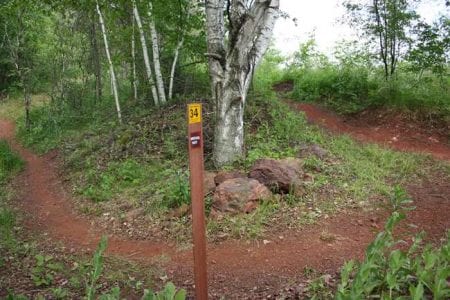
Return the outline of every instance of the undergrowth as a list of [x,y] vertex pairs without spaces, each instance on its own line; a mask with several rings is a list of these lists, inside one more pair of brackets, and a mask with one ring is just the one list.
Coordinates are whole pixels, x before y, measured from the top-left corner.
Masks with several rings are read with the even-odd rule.
[[333,65],[308,69],[298,69],[284,75],[284,80],[294,80],[294,85],[292,97],[299,101],[319,101],[340,113],[346,114],[358,112],[367,108],[385,106],[415,112],[423,116],[433,116],[440,119],[444,122],[448,122],[450,117],[450,105],[449,82],[448,78],[439,78],[430,73],[418,79],[416,74],[402,72],[390,81],[385,81],[377,70],[371,70],[367,68],[351,67],[344,67]]
[[386,222],[383,232],[378,233],[375,239],[367,248],[365,258],[362,262],[350,261],[343,266],[340,276],[340,281],[335,295],[335,299],[359,299],[368,298],[391,299],[448,299],[450,295],[450,288],[447,283],[450,276],[450,231],[447,232],[447,237],[441,247],[436,247],[430,244],[424,246],[422,242],[425,233],[423,232],[414,237],[408,248],[404,245],[409,243],[398,238],[394,231],[397,224],[405,218],[405,211],[415,209],[410,206],[411,201],[402,189],[396,188],[391,197],[391,203],[393,212]]
[[344,264],[339,275],[335,280],[331,274],[321,274],[312,269],[306,268],[304,274],[308,279],[308,284],[302,291],[302,297],[309,299],[335,299],[339,300],[362,299],[448,299],[450,295],[450,288],[447,282],[450,275],[450,231],[447,232],[447,236],[442,239],[442,243],[436,245],[428,244],[424,245],[423,240],[426,233],[422,232],[412,237],[403,235],[406,239],[400,239],[396,229],[401,221],[405,219],[405,212],[413,209],[411,200],[402,188],[396,187],[394,191],[390,196],[390,205],[393,211],[391,215],[386,222],[384,228],[367,247],[363,261],[351,260]]
[[[138,105],[124,113],[125,122],[122,126],[109,119],[114,107],[86,115],[84,109],[68,106],[61,107],[44,106],[33,109],[34,131],[28,133],[19,126],[19,132],[23,140],[44,152],[57,145],[62,149],[63,163],[74,191],[81,198],[79,207],[82,212],[115,219],[118,226],[127,220],[127,213],[135,209],[156,227],[169,218],[169,228],[163,231],[178,241],[187,241],[190,237],[188,226],[189,220],[183,217],[173,218],[171,211],[190,203],[187,161],[186,139],[185,105],[178,103],[164,108],[165,114],[155,115],[156,110]],[[370,209],[383,202],[392,190],[393,184],[402,184],[419,180],[437,165],[423,156],[396,152],[373,145],[361,145],[346,136],[331,136],[314,126],[307,124],[305,117],[277,99],[270,88],[273,80],[260,82],[250,95],[246,109],[246,157],[234,166],[247,171],[258,158],[302,157],[304,170],[313,180],[305,184],[305,193],[301,195],[285,195],[263,204],[253,214],[240,216],[227,216],[220,220],[210,220],[208,226],[209,233],[212,239],[222,235],[241,238],[261,238],[266,232],[274,229],[269,225],[274,218],[279,219],[278,226],[293,228],[314,222],[319,218],[333,214],[347,207],[362,207]],[[206,165],[210,167],[209,155],[212,143],[212,114],[205,114],[205,139]],[[304,149],[316,144],[328,154],[324,157],[319,157],[313,153],[303,153]],[[266,72],[276,63],[275,59],[266,63]],[[273,73],[272,79],[280,78],[281,74]],[[85,109],[95,111],[94,106]],[[211,109],[205,104],[206,112]],[[62,109],[58,114],[54,109]],[[98,104],[99,108],[107,104]],[[84,104],[89,107],[89,100]]]
[[[21,170],[24,164],[18,155],[14,153],[7,142],[3,140],[0,140],[0,253],[4,249],[9,249],[15,245],[14,232],[14,228],[16,221],[16,217],[14,212],[8,205],[11,196],[11,192],[8,186],[8,182],[12,176]],[[0,259],[0,264],[1,266],[2,259]]]
[[[153,284],[153,279],[160,271],[153,266],[143,267],[119,260],[109,259],[106,264],[102,257],[103,241],[92,263],[82,255],[74,256],[68,253],[68,249],[59,245],[50,245],[46,242],[38,243],[35,237],[31,237],[24,230],[22,224],[23,216],[16,211],[17,206],[14,202],[16,198],[14,189],[9,183],[12,177],[18,173],[23,167],[24,163],[16,153],[14,153],[6,141],[0,140],[0,297],[7,299],[76,299],[82,297],[84,284],[88,277],[85,275],[90,273],[92,279],[89,286],[106,295],[105,287],[118,284],[128,293],[135,294],[150,294],[142,288]],[[173,285],[167,285],[168,292],[162,292],[155,295],[169,295]],[[148,296],[144,299],[161,299]],[[103,299],[114,299],[103,295]],[[126,274],[122,273],[123,268],[127,270]],[[106,269],[98,266],[106,265]],[[98,275],[104,271],[102,276]]]

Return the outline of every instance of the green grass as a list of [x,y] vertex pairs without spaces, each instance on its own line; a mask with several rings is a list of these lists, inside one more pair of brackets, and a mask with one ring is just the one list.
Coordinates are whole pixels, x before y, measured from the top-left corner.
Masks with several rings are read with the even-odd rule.
[[14,227],[16,223],[16,216],[13,210],[8,206],[11,196],[12,196],[10,188],[8,186],[8,181],[23,168],[24,163],[17,154],[14,153],[8,143],[4,140],[0,140],[0,251],[3,249],[9,249],[15,246],[16,242],[14,232]]
[[[25,110],[22,96],[19,94],[14,94],[7,100],[3,100],[0,104],[0,118],[15,120],[20,117],[24,115]],[[44,94],[39,94],[37,95],[33,95],[31,105],[32,109],[40,107],[48,103],[49,101],[48,97]]]
[[258,130],[254,135],[248,134],[248,155],[245,162],[245,166],[250,166],[256,159],[264,157],[280,158],[297,155],[304,145],[316,144],[327,150],[329,154],[329,161],[323,160],[311,155],[305,159],[305,168],[313,170],[319,167],[323,170],[316,173],[317,185],[332,183],[342,187],[357,199],[363,199],[373,193],[383,193],[388,192],[387,180],[402,184],[408,180],[414,180],[425,173],[424,165],[430,164],[430,159],[424,156],[398,152],[382,148],[374,144],[368,144],[362,145],[347,136],[335,136],[324,133],[321,129],[307,124],[303,113],[294,112],[286,105],[275,99],[269,100],[259,100],[258,106],[266,108],[270,117],[262,120]]
[[0,140],[0,184],[4,183],[10,177],[17,172],[20,171],[24,164],[20,157],[12,151],[8,143],[4,140]]
[[423,116],[432,116],[446,122],[450,121],[450,82],[448,78],[441,78],[429,73],[419,79],[416,74],[401,69],[393,80],[386,82],[381,75],[378,70],[369,70],[355,67],[351,68],[331,65],[325,67],[290,71],[290,73],[284,75],[285,79],[294,79],[293,98],[299,101],[319,101],[336,111],[340,113],[354,113],[372,106],[385,106],[415,112]]
[[[139,208],[144,211],[151,226],[159,224],[167,217],[170,211],[190,202],[187,166],[185,107],[181,104],[170,105],[161,116],[155,109],[137,105],[124,112],[125,123],[121,126],[115,122],[114,108],[108,100],[95,106],[89,98],[82,109],[66,104],[62,107],[44,106],[35,108],[32,114],[33,128],[29,133],[19,126],[19,135],[24,143],[42,152],[58,146],[61,150],[68,176],[78,199],[79,210],[97,216],[107,213],[118,220],[123,220],[128,210]],[[256,74],[257,79],[267,75],[270,80],[257,80],[246,107],[246,156],[234,166],[247,171],[257,159],[295,157],[307,146],[318,145],[328,152],[327,157],[322,159],[312,154],[303,157],[304,170],[313,180],[305,184],[305,193],[301,195],[286,195],[263,204],[253,214],[228,217],[219,220],[211,220],[208,226],[211,236],[226,234],[230,236],[246,238],[261,238],[270,228],[271,219],[278,218],[280,226],[292,228],[315,222],[318,218],[338,212],[349,207],[372,209],[387,199],[395,186],[417,182],[443,165],[425,156],[391,151],[372,144],[361,145],[347,136],[333,136],[307,123],[304,114],[294,111],[275,97],[271,89],[272,82],[280,80],[282,73],[277,66],[279,60],[275,57],[264,62]],[[336,97],[336,103],[347,98],[346,93],[355,93],[365,98],[370,85],[360,81],[368,81],[368,77],[356,77],[349,71],[330,69],[328,74],[317,74],[309,79],[312,86],[316,80],[325,80],[331,96]],[[188,220],[183,217],[179,219],[171,219],[168,234],[177,240],[185,241],[190,238],[189,230],[185,229]],[[205,133],[206,165],[210,166],[211,137],[213,133],[211,115],[205,114]],[[342,85],[333,86],[334,80],[342,80]]]
[[[305,146],[317,144],[329,153],[324,160],[311,154],[303,158],[305,172],[314,179],[305,184],[305,194],[296,196],[286,195],[263,204],[252,214],[226,217],[220,220],[210,220],[208,229],[212,239],[220,235],[242,238],[262,238],[270,229],[271,219],[278,218],[280,227],[294,228],[315,222],[318,218],[338,212],[349,207],[372,209],[387,199],[395,186],[416,182],[443,166],[426,156],[396,152],[371,144],[362,145],[347,136],[333,136],[307,123],[304,114],[294,111],[275,97],[266,84],[261,90],[250,95],[246,111],[246,157],[234,166],[247,171],[257,159],[268,157],[275,158],[296,157]],[[166,218],[169,211],[190,202],[185,143],[184,105],[175,105],[161,118],[155,118],[153,109],[139,109],[127,115],[128,122],[121,126],[101,118],[92,123],[86,123],[76,131],[61,126],[60,144],[70,179],[79,198],[84,199],[79,201],[81,211],[98,215],[109,213],[120,221],[127,212],[120,207],[126,206],[130,209],[141,208],[149,218],[145,219],[153,226]],[[190,232],[186,227],[188,220],[183,217],[171,220],[167,234],[178,241],[190,240]],[[38,141],[33,137],[31,142]]]
[[238,238],[262,238],[267,231],[274,230],[273,220],[277,220],[277,228],[295,228],[313,223],[324,216],[333,214],[350,207],[373,209],[386,204],[398,185],[404,186],[414,183],[418,184],[422,179],[438,170],[442,170],[450,179],[450,172],[445,163],[438,162],[429,157],[417,154],[398,152],[380,147],[374,144],[361,144],[346,136],[336,136],[328,134],[318,127],[307,124],[304,114],[295,111],[274,97],[273,93],[266,91],[263,95],[252,94],[247,107],[246,117],[248,121],[246,125],[246,133],[247,157],[236,166],[248,170],[258,158],[277,158],[296,157],[305,146],[317,144],[328,152],[327,158],[322,159],[314,155],[307,155],[303,160],[303,169],[315,180],[305,184],[305,194],[300,196],[288,195],[264,203],[255,211],[247,215],[227,216],[219,220],[209,220],[208,229],[211,236],[230,236]]

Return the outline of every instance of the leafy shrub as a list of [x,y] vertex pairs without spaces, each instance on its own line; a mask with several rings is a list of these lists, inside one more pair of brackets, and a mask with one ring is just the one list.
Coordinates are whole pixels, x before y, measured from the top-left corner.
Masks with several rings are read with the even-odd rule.
[[379,105],[384,105],[407,109],[421,113],[423,115],[430,114],[434,114],[438,116],[450,116],[450,103],[449,82],[444,83],[435,76],[432,75],[418,79],[416,75],[412,73],[405,72],[398,75],[396,79],[387,82],[378,78],[373,78],[378,83],[373,86],[369,92],[369,97],[372,103]]
[[180,170],[174,171],[169,170],[170,173],[174,173],[173,176],[168,175],[173,179],[168,182],[165,190],[163,202],[165,207],[169,208],[173,208],[180,207],[181,205],[190,203],[190,189],[189,176],[187,171]]
[[[0,207],[0,249],[3,248],[10,248],[15,245],[15,240],[13,234],[13,229],[15,225],[16,221],[16,218],[14,213],[9,209],[4,207]],[[1,258],[0,261],[1,263]]]
[[23,166],[23,162],[17,154],[13,153],[9,145],[6,141],[0,140],[0,184],[6,180],[11,174],[20,170]]
[[339,68],[335,66],[330,66],[322,69],[309,69],[299,73],[294,82],[294,89],[293,94],[294,98],[303,101],[310,101],[321,100],[339,112],[348,113],[354,112],[366,107],[369,105],[368,97],[370,84],[367,70],[361,69]]
[[413,299],[422,299],[431,295],[434,299],[448,299],[450,295],[450,288],[447,283],[450,273],[450,231],[444,245],[440,248],[434,248],[430,245],[420,248],[423,234],[417,236],[407,251],[398,249],[399,244],[404,242],[395,239],[393,235],[394,226],[405,217],[402,213],[394,212],[387,221],[384,231],[378,234],[376,238],[367,248],[365,260],[359,264],[354,261],[350,261],[345,264],[341,272],[341,280],[336,295],[336,299],[361,299],[374,297],[384,299],[398,299],[403,296],[409,296]]
[[55,272],[63,270],[63,264],[53,261],[53,257],[50,255],[43,255],[39,254],[35,256],[36,261],[35,266],[32,270],[32,277],[34,284],[38,287],[43,286],[47,286],[53,283]]
[[88,184],[81,189],[81,193],[85,196],[94,201],[99,202],[105,201],[111,199],[113,196],[115,191],[138,186],[143,182],[146,177],[145,170],[145,166],[132,159],[128,159],[121,162],[111,162],[105,170],[91,169],[87,170],[86,174]]

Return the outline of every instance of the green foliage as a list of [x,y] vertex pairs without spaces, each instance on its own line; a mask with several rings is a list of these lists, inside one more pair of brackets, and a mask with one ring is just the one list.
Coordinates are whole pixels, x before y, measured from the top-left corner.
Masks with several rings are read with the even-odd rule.
[[162,291],[155,293],[153,291],[149,290],[145,290],[144,293],[143,300],[182,300],[186,299],[186,291],[183,289],[177,290],[174,284],[170,282],[168,283],[167,283]]
[[32,277],[34,284],[38,287],[51,285],[53,282],[55,273],[63,271],[63,266],[61,263],[55,262],[53,256],[49,255],[43,255],[39,254],[35,256],[36,261],[35,266],[32,270]]
[[[89,126],[98,126],[107,122],[111,123],[111,116],[115,114],[112,105],[112,99],[107,99],[100,103],[96,103],[94,98],[90,97],[84,97],[84,104],[77,103],[79,98],[75,98],[64,101],[58,98],[57,102],[52,102],[35,108],[31,110],[30,117],[32,125],[29,131],[25,126],[24,117],[19,117],[17,121],[17,134],[20,139],[26,146],[31,147],[41,153],[44,153],[55,148],[68,136],[74,135],[77,132],[84,129]],[[116,125],[113,121],[110,126]]]
[[354,69],[342,68],[332,66],[320,69],[309,69],[299,73],[294,80],[294,87],[293,96],[300,101],[312,101],[319,100],[323,101],[337,111],[343,113],[350,113],[361,110],[371,104],[368,98],[370,84],[367,70],[362,68]]
[[[16,217],[12,210],[8,209],[10,208],[0,206],[0,249],[3,248],[7,249],[11,248],[15,245],[15,241],[13,232],[16,221]],[[1,264],[1,258],[0,260],[0,266]],[[1,188],[1,182],[0,185]]]
[[261,62],[257,68],[255,74],[253,81],[253,86],[256,91],[270,90],[274,82],[278,82],[282,79],[283,73],[281,66],[285,59],[278,50],[273,48],[269,48],[263,58]]
[[94,254],[93,261],[92,263],[93,267],[89,275],[90,275],[89,282],[86,287],[86,296],[87,300],[91,300],[95,299],[97,288],[97,282],[99,279],[103,270],[103,255],[107,247],[107,237],[103,236],[101,239],[97,249]]
[[318,51],[316,42],[314,34],[311,34],[309,38],[306,42],[300,44],[299,50],[295,52],[292,56],[288,71],[288,72],[295,72],[298,70],[309,70],[315,68],[323,68],[329,66],[329,61],[326,55]]
[[360,30],[372,47],[374,55],[378,56],[379,60],[383,65],[384,79],[392,79],[396,71],[398,60],[404,55],[407,44],[410,38],[408,33],[413,23],[418,17],[410,2],[406,0],[383,0],[363,3],[351,0],[345,0],[344,5],[347,10],[346,20],[351,25]]
[[165,207],[170,208],[174,208],[182,206],[184,204],[189,204],[191,201],[190,197],[190,193],[189,172],[181,170],[177,170],[174,175],[171,176],[168,174],[173,180],[169,181],[166,189],[165,190],[163,202]]
[[294,89],[292,95],[297,101],[318,101],[323,103],[339,113],[355,113],[372,106],[385,106],[414,111],[424,116],[433,116],[438,119],[444,119],[450,115],[450,97],[447,89],[450,83],[447,79],[426,72],[419,78],[416,73],[408,72],[408,65],[401,64],[400,69],[404,72],[398,73],[395,80],[385,81],[377,70],[369,72],[370,69],[350,66],[351,67],[333,65],[325,68],[317,68],[305,70],[291,71],[288,76],[294,76]]
[[6,182],[12,175],[22,169],[24,163],[17,154],[14,153],[8,143],[4,140],[0,140],[0,249],[5,248],[6,250],[15,246],[15,241],[13,232],[16,221],[15,213],[8,207],[4,205],[7,199],[7,195]]
[[431,70],[432,72],[441,76],[445,75],[448,61],[448,53],[450,50],[450,23],[449,18],[442,17],[439,21],[432,25],[426,23],[422,21],[418,23],[414,31],[418,36],[414,43],[413,47],[408,54],[407,59],[411,64],[411,69],[421,75],[426,70]]
[[[434,299],[447,299],[450,295],[450,289],[447,284],[447,280],[450,275],[449,267],[450,231],[445,243],[439,248],[434,248],[430,245],[420,247],[423,234],[417,235],[407,252],[397,248],[402,241],[395,240],[393,233],[394,228],[404,217],[403,213],[394,211],[386,223],[384,231],[379,233],[375,239],[367,248],[365,259],[362,263],[357,263],[353,260],[346,263],[342,269],[340,283],[337,290],[336,299],[358,299],[376,297],[383,299],[397,299],[401,297],[409,296],[413,299],[422,299],[431,295]],[[398,188],[393,196],[395,205],[399,210],[407,202],[404,193]]]
[[87,185],[80,190],[81,193],[92,200],[98,202],[109,200],[114,195],[116,191],[136,187],[142,184],[146,178],[145,169],[136,161],[132,159],[129,159],[121,162],[111,162],[103,172],[99,172],[95,169],[88,169],[86,172]]
[[12,150],[7,142],[3,140],[0,140],[0,185],[4,182],[13,174],[19,171],[23,166],[23,162],[18,155],[12,152]]

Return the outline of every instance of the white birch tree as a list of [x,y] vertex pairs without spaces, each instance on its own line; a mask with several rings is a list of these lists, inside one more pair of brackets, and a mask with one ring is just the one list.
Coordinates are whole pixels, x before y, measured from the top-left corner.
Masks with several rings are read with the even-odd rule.
[[161,103],[160,102],[158,95],[153,77],[150,61],[148,54],[148,50],[142,23],[139,12],[136,5],[135,1],[133,0],[133,13],[135,18],[139,33],[143,52],[144,63],[145,65],[147,76],[148,81],[151,88],[153,100],[155,105],[157,106]]
[[152,3],[149,1],[148,13],[149,19],[149,23],[150,31],[152,42],[153,62],[155,71],[156,82],[158,90],[159,99],[162,104],[166,103],[166,97],[165,93],[164,82],[161,70],[160,61],[159,48],[158,35],[155,24],[154,20]]
[[171,69],[170,75],[169,82],[168,99],[171,100],[173,95],[173,86],[175,74],[175,71],[178,60],[180,50],[184,42],[184,36],[182,36],[177,45],[174,51],[174,56],[172,64]]
[[96,0],[96,10],[99,17],[99,21],[101,26],[102,33],[104,41],[105,49],[110,69],[111,83],[117,111],[119,122],[122,123],[121,109],[120,107],[118,91],[117,86],[117,82],[113,64],[110,53],[106,30],[102,13],[101,12],[99,5],[98,0]]
[[[205,0],[206,9],[207,42],[212,94],[216,111],[216,119],[214,143],[213,158],[215,165],[219,167],[230,163],[238,159],[243,155],[244,137],[244,108],[248,91],[252,78],[254,70],[269,45],[274,25],[279,13],[279,0]],[[225,23],[224,16],[228,18]]]
[[133,94],[133,98],[135,102],[138,100],[137,81],[136,69],[136,65],[135,36],[135,23],[134,14],[133,12],[132,21],[132,31],[131,46],[132,66],[132,78]]

